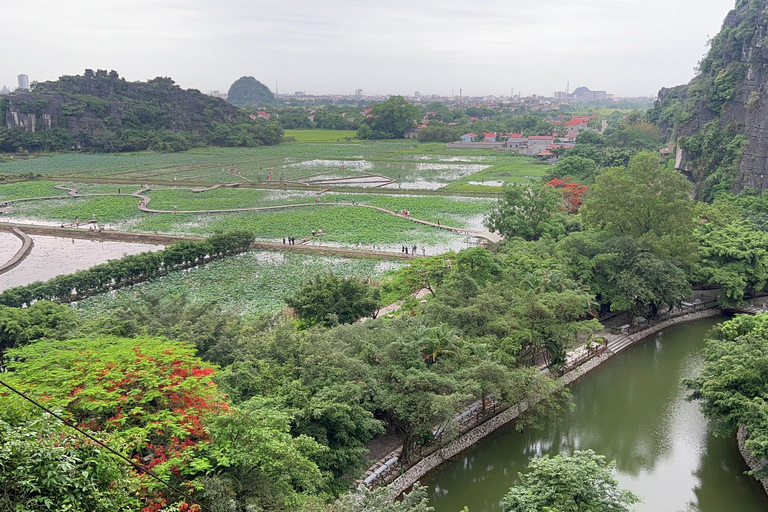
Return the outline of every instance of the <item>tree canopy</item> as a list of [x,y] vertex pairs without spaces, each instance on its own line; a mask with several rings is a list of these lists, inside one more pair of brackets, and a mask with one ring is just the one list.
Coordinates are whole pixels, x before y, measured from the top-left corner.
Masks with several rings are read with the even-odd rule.
[[631,505],[641,500],[631,491],[621,489],[613,474],[615,462],[607,463],[604,456],[598,455],[592,450],[574,452],[571,456],[557,455],[553,457],[546,455],[532,459],[529,464],[527,473],[518,473],[520,484],[511,488],[503,500],[505,512],[628,512]]
[[363,120],[357,135],[359,139],[380,139],[403,138],[405,132],[414,127],[420,114],[418,106],[410,104],[403,96],[393,96],[383,102],[373,105],[369,116]]
[[505,238],[518,237],[528,240],[536,240],[545,235],[557,236],[565,233],[564,223],[562,219],[561,208],[563,204],[563,195],[552,187],[545,185],[532,187],[524,185],[510,184],[505,184],[502,190],[503,197],[494,204],[484,221],[484,225],[492,232],[498,233]]
[[602,171],[584,202],[582,214],[585,225],[589,228],[621,236],[628,236],[638,241],[641,247],[661,257],[671,256],[690,263],[695,252],[693,236],[694,222],[693,201],[689,195],[691,186],[684,176],[678,171],[661,166],[658,156],[648,153],[641,153],[632,158],[628,168],[609,168]]
[[331,326],[341,323],[351,323],[363,317],[373,315],[378,308],[379,289],[372,287],[356,276],[348,277],[342,277],[332,274],[322,276],[316,276],[286,300],[287,305],[293,308],[299,318],[306,321],[309,325],[320,324]]

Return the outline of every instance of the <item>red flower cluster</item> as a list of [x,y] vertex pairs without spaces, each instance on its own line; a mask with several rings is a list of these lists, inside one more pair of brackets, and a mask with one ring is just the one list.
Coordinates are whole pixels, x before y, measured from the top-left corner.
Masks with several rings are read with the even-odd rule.
[[587,192],[589,188],[585,185],[579,183],[573,182],[568,178],[563,179],[555,178],[545,184],[557,189],[562,193],[565,207],[563,209],[568,211],[571,213],[577,213],[583,203],[582,198],[583,194]]

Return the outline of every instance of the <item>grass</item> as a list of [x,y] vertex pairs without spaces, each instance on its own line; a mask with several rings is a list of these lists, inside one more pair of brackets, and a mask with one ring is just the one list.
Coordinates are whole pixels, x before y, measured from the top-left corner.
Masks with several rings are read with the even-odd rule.
[[346,138],[355,138],[357,132],[353,130],[334,130],[312,129],[303,130],[299,129],[291,129],[289,130],[285,130],[284,136],[293,138],[298,142],[335,142],[342,141]]
[[310,256],[292,253],[277,253],[258,251],[251,251],[237,256],[216,261],[204,266],[174,273],[134,287],[118,291],[114,296],[104,294],[84,300],[77,305],[85,316],[95,316],[117,307],[122,303],[139,300],[140,293],[144,291],[168,297],[183,295],[194,303],[214,301],[226,310],[247,314],[279,311],[285,307],[284,298],[300,287],[305,281],[316,274],[331,273],[342,275],[357,275],[367,279],[377,280],[387,273],[401,267],[406,263],[365,259],[350,259]]

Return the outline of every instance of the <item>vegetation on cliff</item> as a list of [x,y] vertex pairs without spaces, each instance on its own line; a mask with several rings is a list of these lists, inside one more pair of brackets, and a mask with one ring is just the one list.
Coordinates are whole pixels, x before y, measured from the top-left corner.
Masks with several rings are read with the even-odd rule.
[[760,34],[768,25],[764,0],[737,0],[735,7],[725,19],[721,30],[709,43],[710,49],[698,64],[696,76],[686,85],[660,91],[658,100],[647,116],[648,120],[659,125],[665,137],[676,141],[681,152],[678,156],[678,165],[694,179],[697,197],[708,202],[719,196],[748,187],[758,188],[764,185],[762,176],[766,170],[762,134],[756,126],[762,124],[764,104],[760,78],[766,65]]
[[56,81],[35,83],[31,92],[13,93],[0,100],[0,118],[5,122],[0,131],[0,151],[48,151],[78,149],[102,152],[136,151],[150,149],[160,151],[179,151],[207,145],[230,146],[255,146],[276,144],[282,139],[282,130],[277,123],[251,118],[243,111],[220,99],[203,94],[196,90],[183,90],[168,77],[159,77],[143,82],[128,82],[114,71],[87,71],[82,75],[61,77]]
[[230,87],[227,97],[227,102],[239,106],[244,106],[265,105],[275,103],[275,96],[263,83],[250,76],[244,76],[235,81]]

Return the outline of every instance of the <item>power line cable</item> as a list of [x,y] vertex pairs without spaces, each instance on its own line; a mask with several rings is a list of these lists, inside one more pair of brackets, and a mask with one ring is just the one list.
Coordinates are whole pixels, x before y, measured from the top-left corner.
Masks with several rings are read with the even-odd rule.
[[196,504],[208,512],[213,512],[213,511],[180,489],[175,487],[162,479],[153,472],[145,468],[124,456],[99,440],[62,417],[50,409],[44,406],[8,384],[0,380],[0,384],[44,411],[56,418],[64,424],[82,434],[121,459],[128,463],[134,468],[146,474],[158,482],[167,487],[179,495]]

